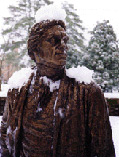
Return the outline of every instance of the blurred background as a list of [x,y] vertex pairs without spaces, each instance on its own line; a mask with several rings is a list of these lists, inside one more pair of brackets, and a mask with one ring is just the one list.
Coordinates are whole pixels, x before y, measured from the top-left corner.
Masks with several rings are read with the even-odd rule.
[[119,16],[118,1],[116,0],[104,1],[102,0],[98,1],[92,0],[88,1],[84,0],[69,0],[65,1],[61,0],[12,0],[4,0],[0,5],[0,68],[0,84],[6,84],[9,78],[16,71],[24,67],[28,67],[34,65],[33,61],[31,61],[27,54],[27,45],[28,35],[32,26],[35,22],[35,14],[38,9],[43,6],[51,4],[55,2],[57,6],[58,5],[62,5],[62,8],[64,8],[67,14],[66,21],[67,29],[67,33],[69,36],[69,40],[68,45],[69,49],[67,53],[68,55],[66,68],[77,67],[78,65],[85,66],[90,69],[95,71],[93,77],[97,84],[101,87],[104,92],[119,92],[119,57],[119,29],[118,14]]

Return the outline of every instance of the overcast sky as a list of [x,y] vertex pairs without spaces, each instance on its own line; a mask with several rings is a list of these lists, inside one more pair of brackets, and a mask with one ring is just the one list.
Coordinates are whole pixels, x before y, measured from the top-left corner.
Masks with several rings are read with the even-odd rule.
[[[81,20],[83,21],[83,26],[89,30],[90,32],[96,24],[97,21],[101,22],[101,21],[105,20],[109,20],[111,25],[113,26],[114,30],[116,33],[119,40],[119,0],[66,0],[69,2],[75,5],[73,6],[76,8]],[[0,0],[0,30],[1,30],[3,26],[2,24],[3,22],[2,17],[10,15],[9,14],[7,7],[10,5],[8,4],[13,4],[17,1],[15,0]],[[56,2],[62,1],[64,0],[53,0]]]

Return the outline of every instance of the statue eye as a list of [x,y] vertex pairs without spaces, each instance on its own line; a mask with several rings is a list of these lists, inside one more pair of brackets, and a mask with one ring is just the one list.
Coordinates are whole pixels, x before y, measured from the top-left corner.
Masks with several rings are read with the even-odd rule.
[[49,38],[47,41],[52,44],[55,44],[55,39],[53,38]]
[[61,37],[59,36],[54,36],[50,38],[47,40],[47,41],[53,45],[53,46],[58,44],[61,43]]
[[61,43],[61,41],[60,37],[56,36],[55,37],[55,44]]

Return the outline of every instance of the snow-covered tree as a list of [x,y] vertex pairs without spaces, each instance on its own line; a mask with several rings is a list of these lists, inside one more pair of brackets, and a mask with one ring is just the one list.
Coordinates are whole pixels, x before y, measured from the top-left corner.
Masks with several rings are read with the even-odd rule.
[[[9,9],[11,13],[11,16],[9,17],[4,18],[5,24],[9,26],[3,30],[2,33],[6,39],[6,43],[1,46],[7,54],[6,60],[9,64],[10,61],[17,69],[21,66],[25,66],[28,61],[27,50],[27,42],[29,31],[32,26],[35,22],[35,14],[38,9],[42,6],[46,4],[50,4],[53,2],[50,0],[40,0],[42,1],[34,0],[18,0],[18,5],[16,6],[10,6]],[[84,29],[82,26],[82,22],[76,12],[72,4],[68,4],[66,1],[64,4],[63,2],[63,7],[65,10],[67,14],[66,20],[67,30],[67,34],[68,34],[70,38],[68,43],[69,51],[68,49],[67,63],[67,67],[76,66],[79,64],[83,50],[84,52],[85,50],[83,33]],[[5,45],[7,42],[7,47],[4,49]],[[10,36],[9,37],[9,38],[6,37]]]
[[4,57],[4,54],[1,50],[0,48],[0,92],[1,90],[2,77],[2,69]]
[[94,70],[95,74],[94,73],[94,78],[97,82],[103,89],[105,91],[111,91],[115,88],[119,89],[118,88],[119,84],[119,69],[118,71],[119,63],[119,52],[118,43],[115,32],[114,33],[113,27],[108,23],[110,22],[106,20],[101,23],[97,23],[96,27],[95,27],[91,33],[91,38],[89,42],[88,49],[87,47],[88,53],[83,58],[83,64],[89,68]]
[[69,48],[67,54],[67,68],[74,66],[76,66],[80,63],[81,57],[83,52],[85,52],[85,48],[84,41],[85,40],[83,34],[84,30],[85,30],[83,26],[82,27],[82,22],[75,9],[74,8],[73,4],[69,4],[68,2],[64,2],[63,4],[63,8],[65,9],[67,15],[66,19],[67,33],[69,37],[68,48]]
[[[2,72],[4,59],[5,57],[5,53],[2,48],[1,46],[0,48],[0,92],[1,90],[1,85],[3,80],[3,76]],[[4,49],[8,46],[6,45],[5,45]],[[3,37],[3,39],[4,39],[4,38]]]
[[[10,16],[5,18],[4,19],[4,25],[7,26],[4,30],[3,28],[2,34],[4,37],[6,41],[5,43],[3,43],[1,47],[2,47],[3,51],[7,52],[6,60],[8,64],[11,63],[17,67],[17,69],[22,66],[26,66],[26,62],[30,59],[27,55],[27,44],[28,36],[30,29],[34,23],[35,21],[35,14],[38,9],[43,5],[53,3],[49,0],[40,0],[42,1],[34,0],[18,0],[17,5],[18,6],[9,6]],[[7,43],[7,47],[5,46],[6,44]]]

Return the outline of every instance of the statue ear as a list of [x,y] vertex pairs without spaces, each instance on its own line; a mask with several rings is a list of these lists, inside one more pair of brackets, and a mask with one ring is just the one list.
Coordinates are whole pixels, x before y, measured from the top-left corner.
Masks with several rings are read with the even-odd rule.
[[40,62],[40,55],[36,52],[34,52],[34,54],[35,62],[38,63]]
[[36,64],[37,66],[37,62],[39,65],[39,63],[44,64],[45,60],[41,57],[40,57],[39,53],[35,52],[34,51],[34,56]]

